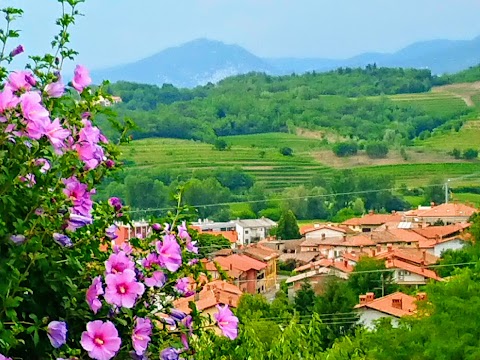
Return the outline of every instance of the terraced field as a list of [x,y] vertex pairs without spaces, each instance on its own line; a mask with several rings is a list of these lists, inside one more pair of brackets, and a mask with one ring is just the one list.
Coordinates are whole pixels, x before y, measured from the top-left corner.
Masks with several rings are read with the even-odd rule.
[[[264,134],[258,135],[231,137],[225,138],[231,145],[231,150],[225,151],[214,150],[212,145],[193,141],[170,139],[148,139],[136,141],[123,147],[124,158],[135,163],[128,165],[140,170],[154,168],[179,169],[187,173],[202,169],[212,169],[239,167],[255,176],[256,180],[265,184],[267,188],[275,190],[308,183],[314,175],[321,175],[328,179],[340,169],[325,166],[312,156],[316,151],[316,144],[320,142],[313,139],[304,139],[294,135],[286,134]],[[480,173],[480,160],[475,162],[427,163],[361,166],[352,167],[353,171],[360,175],[391,175],[395,177],[397,185],[404,184],[412,187],[424,185],[434,178],[445,178],[458,179],[451,186],[470,185],[479,185]],[[280,146],[287,146],[294,149],[294,156],[284,156],[279,153]],[[275,141],[277,135],[281,141]]]
[[[236,139],[229,141],[232,145],[231,149],[226,151],[215,151],[212,145],[194,141],[171,139],[147,139],[136,141],[132,144],[123,147],[123,157],[135,163],[130,165],[139,170],[153,168],[181,169],[188,173],[202,169],[212,169],[239,167],[255,176],[256,180],[264,183],[269,189],[278,189],[307,183],[316,174],[322,174],[327,178],[332,175],[334,170],[315,161],[309,153],[300,151],[316,143],[315,140],[299,138],[295,135],[279,134],[282,141],[272,141],[273,134],[265,134],[265,137],[254,135],[255,147],[246,145],[248,138],[238,139],[240,145],[234,145]],[[294,156],[282,156],[278,149],[283,146],[294,148]]]
[[469,106],[460,95],[448,92],[443,92],[438,90],[434,92],[415,94],[405,94],[389,96],[390,99],[401,104],[411,105],[422,109],[431,114],[440,116],[457,114],[463,110],[467,110]]

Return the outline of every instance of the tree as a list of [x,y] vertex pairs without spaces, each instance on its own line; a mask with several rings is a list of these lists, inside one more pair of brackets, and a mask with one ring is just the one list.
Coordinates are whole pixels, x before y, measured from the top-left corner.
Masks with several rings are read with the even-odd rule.
[[478,158],[478,150],[471,148],[467,148],[469,149],[464,150],[463,154],[463,158],[467,160],[470,160]]
[[291,210],[285,210],[282,214],[278,223],[276,234],[277,238],[283,240],[298,239],[301,237],[298,225],[295,216]]
[[356,265],[353,272],[350,276],[348,282],[350,288],[352,289],[356,296],[364,294],[368,292],[374,292],[377,297],[387,295],[395,291],[396,286],[392,281],[393,273],[390,271],[386,271],[385,261],[383,260],[364,256],[360,259]]
[[444,202],[445,200],[444,182],[442,179],[438,178],[434,178],[429,182],[427,187],[424,188],[424,203],[431,204],[429,203],[434,202],[435,204],[439,204]]
[[283,147],[280,149],[280,153],[285,156],[293,156],[293,149],[292,149],[289,147]]
[[336,156],[341,157],[345,157],[349,156],[356,155],[358,151],[358,147],[357,143],[353,142],[338,142],[340,143],[336,143],[333,147],[332,150]]
[[347,282],[334,276],[327,277],[322,294],[317,297],[315,303],[314,312],[320,314],[328,314],[325,318],[326,328],[323,332],[324,335],[323,348],[327,348],[331,346],[335,340],[350,333],[354,329],[355,325],[356,315],[350,315],[354,307],[357,303],[357,298]]
[[197,246],[199,249],[199,258],[205,258],[214,252],[223,249],[230,249],[231,245],[230,241],[221,235],[214,235],[206,233],[200,233],[196,232],[192,234],[192,239],[197,242]]
[[315,303],[315,297],[316,299],[315,293],[311,285],[308,281],[304,281],[301,285],[301,289],[296,292],[295,297],[295,308],[297,312],[301,315],[311,315],[313,311]]
[[356,216],[363,215],[365,212],[365,205],[362,199],[360,198],[356,198],[352,206],[352,209],[354,213]]
[[367,156],[373,159],[381,158],[385,158],[388,154],[389,150],[387,144],[386,144],[382,142],[371,142],[366,145],[366,150]]
[[460,159],[462,156],[461,152],[458,148],[454,148],[451,153],[452,156],[456,159]]
[[219,151],[224,151],[228,149],[228,145],[225,140],[218,138],[217,138],[214,143],[214,148]]

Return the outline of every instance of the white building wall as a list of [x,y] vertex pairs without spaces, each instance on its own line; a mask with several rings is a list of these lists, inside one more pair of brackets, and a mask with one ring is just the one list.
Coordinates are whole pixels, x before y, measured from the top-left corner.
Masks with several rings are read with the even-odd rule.
[[247,245],[251,243],[257,239],[261,240],[265,239],[268,234],[268,229],[265,227],[244,227],[238,224],[236,226],[236,231],[238,235],[238,245]]
[[438,257],[440,257],[443,251],[448,250],[457,250],[462,249],[465,245],[465,241],[457,239],[455,239],[450,241],[441,243],[434,246],[434,255]]
[[393,327],[398,327],[398,318],[392,316],[373,309],[365,308],[361,308],[357,310],[360,316],[358,323],[363,326],[369,330],[373,330],[375,327],[375,321],[382,318],[390,318]]
[[314,230],[306,233],[305,236],[306,239],[321,239],[325,234],[325,238],[332,238],[339,237],[343,236],[344,233],[342,232],[330,229],[317,229],[319,230]]
[[418,274],[412,273],[405,270],[400,269],[396,269],[394,270],[393,281],[394,283],[403,284],[426,284],[426,281],[427,282],[425,277]]

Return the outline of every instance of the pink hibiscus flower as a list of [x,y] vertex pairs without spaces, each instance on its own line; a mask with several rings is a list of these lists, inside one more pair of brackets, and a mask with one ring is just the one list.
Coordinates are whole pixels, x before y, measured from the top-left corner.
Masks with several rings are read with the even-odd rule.
[[232,340],[238,336],[238,319],[232,312],[227,305],[223,306],[217,305],[218,313],[214,314],[214,317],[217,322],[218,326],[224,335]]
[[87,330],[82,333],[80,344],[87,351],[89,356],[93,359],[100,360],[108,360],[113,358],[121,347],[121,340],[118,334],[118,332],[113,323],[109,321],[103,322],[98,320],[87,323]]
[[136,318],[136,324],[134,330],[132,334],[132,340],[134,349],[137,355],[143,355],[145,352],[151,339],[150,338],[152,330],[152,325],[150,319],[146,318]]
[[104,294],[104,291],[102,287],[101,276],[98,276],[93,279],[92,285],[88,288],[86,295],[86,300],[91,310],[96,314],[101,307],[102,307],[102,303],[101,302],[98,298],[99,296]]
[[165,235],[163,238],[163,242],[158,241],[156,244],[156,248],[158,253],[158,259],[163,267],[164,267],[170,271],[174,272],[178,270],[182,263],[181,249],[174,235]]
[[81,92],[85,89],[84,88],[90,85],[92,81],[90,77],[89,72],[87,68],[81,65],[77,65],[74,71],[74,77],[72,81],[72,85],[77,91]]
[[106,282],[107,286],[105,295],[105,299],[109,304],[116,305],[120,307],[131,308],[134,306],[138,296],[144,295],[144,285],[136,281],[135,272],[129,269],[125,269],[122,273],[112,274],[108,274],[106,277]]

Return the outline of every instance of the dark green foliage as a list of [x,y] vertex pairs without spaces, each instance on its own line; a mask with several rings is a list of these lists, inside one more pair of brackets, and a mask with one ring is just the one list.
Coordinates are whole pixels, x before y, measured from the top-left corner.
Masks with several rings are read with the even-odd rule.
[[385,271],[385,261],[368,257],[362,257],[354,268],[354,273],[350,275],[348,282],[350,289],[354,292],[356,296],[365,294],[368,292],[374,292],[376,297],[380,297],[384,295],[388,295],[396,290],[396,285],[392,283],[392,279],[393,273],[389,271]]
[[470,148],[465,150],[464,150],[463,154],[463,158],[467,160],[470,160],[478,158],[478,150]]
[[211,143],[219,136],[275,132],[286,132],[293,127],[299,127],[318,130],[331,129],[345,137],[369,140],[382,140],[386,129],[395,130],[402,139],[412,139],[425,131],[430,131],[468,110],[463,110],[444,116],[429,114],[423,109],[391,101],[387,98],[368,99],[363,96],[429,91],[433,78],[428,70],[414,70],[373,68],[369,69],[342,69],[327,73],[274,77],[263,74],[249,74],[228,78],[215,85],[209,85],[192,89],[177,89],[170,85],[165,85],[161,88],[149,85],[132,84],[123,82],[110,85],[109,90],[124,100],[115,107],[121,115],[132,118],[138,126],[133,135],[135,139],[149,137],[168,137],[199,140]]
[[444,181],[439,178],[433,178],[424,189],[424,203],[427,204],[433,203],[438,204],[445,202],[445,194]]
[[464,70],[452,75],[448,75],[441,77],[443,78],[450,83],[454,83],[473,82],[480,81],[480,65],[476,65],[476,66],[471,67],[468,69]]
[[192,234],[192,240],[197,241],[197,245],[199,249],[199,258],[205,258],[214,252],[223,249],[229,249],[231,245],[230,241],[224,237],[220,235],[214,235],[206,233],[201,233],[195,232],[197,233]]
[[383,142],[371,142],[366,145],[366,154],[371,158],[385,158],[388,154],[389,150],[387,144]]
[[280,148],[280,153],[285,156],[293,156],[293,149],[292,149],[289,147],[284,147]]
[[299,228],[294,213],[290,210],[285,210],[279,220],[278,225],[276,231],[276,237],[283,240],[298,239],[301,237],[299,232]]
[[223,151],[228,149],[228,145],[225,140],[217,138],[214,143],[214,146],[216,150]]
[[301,289],[296,292],[295,297],[295,308],[297,312],[301,315],[311,315],[313,312],[316,297],[313,288],[309,282],[306,281],[301,284]]
[[461,157],[461,152],[458,148],[454,148],[451,153],[452,156],[456,159],[460,159]]
[[344,157],[349,156],[356,155],[358,151],[358,146],[356,143],[352,142],[341,142],[336,144],[335,144],[332,149],[335,155],[339,156],[340,157]]

